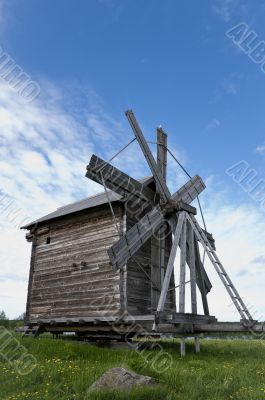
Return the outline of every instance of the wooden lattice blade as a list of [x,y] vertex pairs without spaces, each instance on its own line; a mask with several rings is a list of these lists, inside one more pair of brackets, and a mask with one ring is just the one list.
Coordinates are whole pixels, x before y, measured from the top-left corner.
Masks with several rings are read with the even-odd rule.
[[173,194],[171,199],[175,201],[179,201],[181,200],[189,204],[203,191],[206,187],[201,177],[197,175],[196,175],[191,179],[184,185],[174,194]]
[[159,195],[141,183],[118,169],[101,159],[95,155],[92,155],[90,162],[87,168],[86,176],[94,181],[103,185],[121,195],[123,201],[131,203],[136,202],[146,209],[151,206],[158,202],[159,199]]
[[133,256],[148,239],[163,225],[164,221],[164,216],[162,212],[159,207],[155,207],[148,213],[136,224],[120,239],[108,250],[108,254],[112,265],[116,270],[124,266],[129,258]]

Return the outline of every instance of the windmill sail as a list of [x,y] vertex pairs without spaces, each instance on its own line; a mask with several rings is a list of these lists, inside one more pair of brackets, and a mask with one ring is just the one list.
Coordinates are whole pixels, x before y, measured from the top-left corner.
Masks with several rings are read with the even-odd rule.
[[200,176],[196,175],[185,184],[172,196],[172,200],[177,201],[181,200],[189,204],[203,191],[206,187],[203,181]]
[[126,263],[128,259],[134,255],[140,248],[163,224],[164,220],[164,216],[159,207],[156,207],[148,213],[136,224],[120,239],[108,250],[110,261],[113,267],[116,269],[123,267]]
[[114,191],[122,196],[124,202],[136,203],[142,207],[145,205],[145,208],[152,206],[159,201],[159,195],[138,181],[96,156],[97,155],[92,155],[89,165],[87,167],[86,177],[92,179],[92,180],[105,186],[109,189]]

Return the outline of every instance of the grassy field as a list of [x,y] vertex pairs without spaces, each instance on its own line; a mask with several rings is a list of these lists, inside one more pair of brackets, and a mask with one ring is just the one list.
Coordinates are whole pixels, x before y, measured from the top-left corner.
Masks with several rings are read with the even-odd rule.
[[[36,339],[27,337],[22,339],[18,336],[19,340],[37,360],[37,366],[29,375],[23,376],[19,375],[14,368],[0,356],[0,400],[90,400],[189,400],[220,400],[239,399],[237,400],[265,399],[265,344],[257,340],[248,341],[238,340],[202,340],[202,353],[194,355],[193,343],[188,343],[186,358],[181,358],[178,352],[179,348],[177,340],[164,342],[162,347],[171,354],[174,361],[170,368],[165,372],[161,374],[154,371],[149,362],[145,361],[141,354],[130,350],[120,350],[102,349],[86,344],[82,344],[72,341],[40,337]],[[115,392],[87,393],[89,386],[107,370],[118,366],[122,366],[141,374],[152,376],[157,380],[157,388],[126,392]],[[155,350],[146,352],[145,356],[154,357]]]

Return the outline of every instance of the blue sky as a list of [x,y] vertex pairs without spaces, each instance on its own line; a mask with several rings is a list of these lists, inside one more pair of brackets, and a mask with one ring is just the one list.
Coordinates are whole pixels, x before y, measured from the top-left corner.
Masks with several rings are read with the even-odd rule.
[[[0,45],[41,87],[40,95],[34,102],[25,104],[3,79],[0,83],[0,143],[1,161],[0,190],[14,200],[14,207],[31,219],[52,211],[59,206],[94,193],[101,189],[84,178],[85,166],[93,151],[107,159],[133,136],[123,114],[128,107],[133,109],[148,139],[154,139],[155,128],[161,124],[169,136],[169,145],[192,174],[199,173],[208,185],[202,199],[210,230],[214,233],[220,253],[238,286],[250,303],[262,316],[265,311],[261,298],[264,288],[265,240],[263,236],[265,226],[264,213],[259,203],[249,195],[250,188],[244,190],[225,171],[232,165],[243,159],[255,171],[257,179],[264,179],[265,146],[264,129],[265,73],[225,34],[228,30],[242,21],[256,32],[259,40],[265,40],[265,2],[228,0],[198,1],[89,0],[67,1],[0,0]],[[0,236],[1,240],[0,303],[10,316],[15,316],[24,310],[29,262],[29,247],[22,235],[2,212]],[[149,173],[136,144],[117,161],[117,165],[136,177],[140,177]],[[222,319],[235,319],[225,301],[223,308],[218,299],[222,292],[220,287],[212,298],[214,311]],[[170,161],[169,183],[173,191],[185,180],[180,170]],[[10,264],[16,266],[10,274]]]
[[[238,157],[249,158],[258,165],[261,161],[254,151],[257,145],[264,141],[263,85],[265,76],[244,54],[239,52],[224,33],[228,28],[243,20],[256,30],[262,40],[265,35],[263,23],[265,12],[261,1],[244,2],[238,1],[206,1],[202,2],[166,1],[92,1],[37,1],[8,1],[6,29],[2,44],[23,68],[37,79],[47,79],[62,88],[69,84],[83,87],[95,91],[108,111],[115,119],[122,120],[122,110],[133,107],[140,119],[150,128],[161,123],[170,134],[171,140],[179,146],[189,149],[192,159],[191,169],[195,162],[198,168],[220,173]],[[224,157],[217,157],[217,148],[219,154]]]

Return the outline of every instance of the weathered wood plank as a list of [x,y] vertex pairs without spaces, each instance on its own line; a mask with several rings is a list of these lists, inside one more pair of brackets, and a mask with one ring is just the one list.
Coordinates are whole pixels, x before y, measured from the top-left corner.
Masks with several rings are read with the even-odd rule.
[[124,266],[129,258],[133,256],[147,240],[151,238],[151,237],[163,223],[164,217],[159,207],[155,207],[153,210],[148,213],[138,222],[131,228],[127,232],[122,238],[111,247],[108,251],[111,263],[116,270]]
[[[57,221],[51,221],[48,226],[43,225],[39,236],[37,233],[37,239],[34,263],[32,286],[29,291],[30,300],[29,311],[29,321],[36,317],[40,318],[52,316],[53,318],[60,317],[86,316],[90,313],[105,312],[105,315],[121,312],[121,289],[120,285],[121,275],[113,272],[109,262],[107,250],[115,241],[117,237],[115,229],[112,223],[112,217],[109,210],[104,207],[99,207],[98,213],[94,211],[83,212],[79,215],[66,217]],[[123,225],[123,214],[120,208],[115,206],[115,212],[120,225]],[[48,235],[51,239],[50,244],[45,243]],[[106,305],[106,299],[110,299],[110,304]]]

